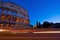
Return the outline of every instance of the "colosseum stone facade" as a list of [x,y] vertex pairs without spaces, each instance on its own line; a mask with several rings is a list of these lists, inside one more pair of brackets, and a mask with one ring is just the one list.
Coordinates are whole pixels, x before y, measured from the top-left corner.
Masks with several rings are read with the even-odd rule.
[[30,22],[28,14],[28,11],[24,8],[16,4],[10,2],[6,2],[0,1],[0,30],[1,28],[4,29],[21,29],[30,28]]

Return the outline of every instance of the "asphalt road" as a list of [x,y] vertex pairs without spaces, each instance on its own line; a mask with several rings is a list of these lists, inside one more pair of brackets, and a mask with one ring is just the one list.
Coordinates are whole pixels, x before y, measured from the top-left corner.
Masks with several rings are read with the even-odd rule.
[[22,33],[20,34],[0,34],[0,40],[60,40],[60,33]]
[[0,40],[60,40],[60,30],[50,31],[37,31],[27,32],[30,30],[23,30],[17,31],[13,30],[15,31],[9,30],[5,31],[7,30],[0,30]]
[[0,37],[0,40],[60,40],[60,37]]

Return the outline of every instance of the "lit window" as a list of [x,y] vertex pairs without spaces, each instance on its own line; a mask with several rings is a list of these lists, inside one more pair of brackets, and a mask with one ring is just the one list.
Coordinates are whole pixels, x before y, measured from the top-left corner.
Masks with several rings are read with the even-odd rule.
[[6,24],[7,27],[9,27],[9,24]]
[[18,18],[16,21],[17,22],[19,22]]
[[7,20],[10,21],[11,20],[10,16],[7,16]]
[[3,25],[4,24],[0,24],[2,27]]
[[16,24],[16,27],[18,27],[18,24]]
[[2,15],[1,20],[5,20],[5,16],[3,16]]
[[14,24],[10,25],[13,27],[14,27]]

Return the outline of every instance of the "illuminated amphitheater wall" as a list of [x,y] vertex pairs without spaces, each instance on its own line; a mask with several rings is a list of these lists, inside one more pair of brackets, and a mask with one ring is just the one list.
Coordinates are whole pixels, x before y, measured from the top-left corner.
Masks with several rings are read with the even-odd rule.
[[0,2],[0,30],[1,28],[4,29],[21,29],[30,28],[30,25],[29,18],[27,10],[21,7],[20,6],[10,2]]

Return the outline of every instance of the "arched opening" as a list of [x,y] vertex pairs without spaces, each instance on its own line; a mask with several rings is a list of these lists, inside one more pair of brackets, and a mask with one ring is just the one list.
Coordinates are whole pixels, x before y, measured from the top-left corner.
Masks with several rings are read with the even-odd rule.
[[16,24],[16,27],[18,27],[18,24]]
[[29,20],[24,20],[25,25],[26,24],[29,24]]
[[12,19],[12,21],[16,21],[16,17],[13,16]]
[[15,24],[11,24],[11,28],[14,28],[15,26]]
[[19,22],[19,17],[17,17],[16,20],[16,22]]
[[2,23],[1,22],[0,27],[3,27],[5,25]]
[[6,18],[7,21],[11,21],[11,16],[8,15]]
[[15,27],[15,23],[11,23],[11,27],[9,28],[14,29]]
[[21,23],[24,23],[24,19],[19,19],[20,24]]
[[5,15],[2,15],[1,17],[1,21],[2,19],[3,21],[6,19]]
[[3,21],[0,21],[0,28],[4,28],[5,24]]
[[8,22],[6,25],[7,29],[9,26]]

